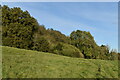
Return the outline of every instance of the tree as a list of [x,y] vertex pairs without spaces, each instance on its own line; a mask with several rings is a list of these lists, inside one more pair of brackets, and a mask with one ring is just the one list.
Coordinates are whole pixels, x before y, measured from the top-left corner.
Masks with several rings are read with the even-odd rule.
[[49,29],[47,30],[50,36],[54,38],[56,42],[58,42],[69,43],[69,38],[67,37],[59,31],[53,30],[54,29]]
[[118,60],[118,56],[119,52],[118,54],[116,49],[112,49],[110,53],[110,59],[113,60]]
[[74,31],[70,34],[71,44],[75,46],[84,54],[85,58],[93,58],[94,56],[92,55],[97,54],[94,52],[98,52],[94,50],[97,50],[94,48],[97,48],[97,44],[95,43],[94,39],[90,33],[90,32],[83,31],[77,30],[78,31]]
[[50,50],[50,46],[48,42],[45,38],[41,37],[39,38],[37,38],[34,42],[33,50],[41,51],[45,52],[49,52]]
[[54,49],[61,51],[63,47],[64,46],[60,43],[58,43],[55,47]]
[[93,36],[92,36],[90,32],[83,31],[79,30],[74,31],[69,35],[71,36],[67,36],[63,34],[59,31],[52,29],[46,29],[44,25],[39,25],[36,19],[30,15],[28,11],[26,11],[20,10],[22,9],[18,7],[10,8],[8,6],[4,5],[5,6],[0,6],[0,10],[2,10],[2,14],[0,14],[0,18],[2,18],[2,22],[0,22],[2,25],[0,28],[0,33],[2,33],[2,36],[3,46],[7,46],[20,48],[27,49],[35,50],[39,51],[56,53],[59,54],[67,56],[76,57],[84,57],[88,59],[112,59],[116,58],[116,52],[114,51],[113,50],[110,55],[110,47],[105,45],[98,46],[95,41]]
[[28,12],[29,11],[23,11],[19,8],[15,7],[14,8],[10,8],[7,6],[3,6],[2,9],[2,30],[3,28],[2,37],[3,45],[5,46],[9,46],[14,47],[28,49],[32,49],[33,45],[33,36],[39,25],[37,21],[32,17],[30,15]]
[[110,51],[109,53],[110,49],[109,45],[102,45],[100,46],[101,50],[100,49],[101,53],[101,59],[110,59]]

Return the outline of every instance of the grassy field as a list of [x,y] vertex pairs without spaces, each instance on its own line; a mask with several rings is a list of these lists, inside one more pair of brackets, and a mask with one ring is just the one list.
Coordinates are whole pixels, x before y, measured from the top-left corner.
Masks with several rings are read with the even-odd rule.
[[40,52],[29,50],[20,49],[8,47],[2,47],[2,66],[3,70],[2,74],[3,78],[117,78],[118,76],[118,63],[119,62],[115,61],[99,60],[91,59],[73,58],[64,56],[57,55],[49,53]]

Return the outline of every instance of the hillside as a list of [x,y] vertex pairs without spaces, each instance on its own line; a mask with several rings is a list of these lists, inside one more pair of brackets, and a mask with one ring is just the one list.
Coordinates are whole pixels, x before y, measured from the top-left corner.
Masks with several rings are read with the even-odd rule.
[[[6,5],[4,5],[0,7],[1,10],[2,8],[2,33],[0,29],[0,34],[2,34],[2,45],[5,46],[14,47],[22,49],[34,50],[36,51],[47,52],[61,55],[65,56],[81,58],[81,57],[87,59],[94,59],[109,60],[113,60],[118,59],[117,51],[115,50],[110,51],[109,46],[107,45],[98,45],[94,39],[94,37],[89,31],[85,31],[77,30],[73,31],[67,36],[59,31],[55,30],[51,28],[46,28],[45,24],[43,25],[39,24],[37,20],[32,16],[30,14],[28,11],[24,11],[19,7],[15,7],[11,8]],[[43,19],[41,18],[40,18],[41,20]],[[56,23],[51,23],[54,24]]]
[[2,64],[3,70],[3,78],[117,78],[118,76],[118,68],[117,61],[113,61],[93,59],[89,59],[75,58],[58,55],[54,54],[41,52],[29,50],[13,48],[11,47],[2,47],[2,56],[3,62],[2,60],[3,66]]

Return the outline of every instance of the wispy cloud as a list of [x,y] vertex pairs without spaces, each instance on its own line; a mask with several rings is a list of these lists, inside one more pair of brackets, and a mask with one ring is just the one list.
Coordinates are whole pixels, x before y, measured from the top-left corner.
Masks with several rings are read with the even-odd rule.
[[40,24],[44,24],[47,28],[52,28],[58,30],[67,35],[68,35],[73,31],[78,29],[81,30],[90,31],[94,37],[96,41],[99,45],[104,44],[108,44],[114,48],[118,49],[118,27],[117,14],[118,12],[117,7],[117,3],[40,3],[36,2],[38,3],[5,3],[8,4],[10,6],[15,6],[20,7],[24,10],[28,10],[32,16],[36,18]]
[[75,22],[74,20],[72,21],[68,19],[65,19],[59,16],[57,16],[47,12],[48,11],[34,10],[36,9],[33,10],[34,14],[35,16],[36,14],[35,18],[37,18],[40,24],[44,24],[47,28],[51,28],[51,27],[58,30],[63,31],[61,32],[67,35],[68,35],[74,30],[80,29],[81,30],[92,31],[96,29],[91,26],[84,24],[80,22]]

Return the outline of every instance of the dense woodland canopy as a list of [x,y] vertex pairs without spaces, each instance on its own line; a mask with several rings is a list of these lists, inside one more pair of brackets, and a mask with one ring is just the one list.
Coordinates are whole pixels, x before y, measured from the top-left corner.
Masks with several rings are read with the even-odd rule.
[[111,60],[118,59],[117,56],[117,52],[114,50],[110,51],[109,47],[105,45],[98,46],[95,41],[93,36],[92,36],[90,32],[89,32],[78,30],[71,32],[70,36],[67,36],[63,34],[59,31],[57,31],[51,28],[52,29],[46,29],[44,25],[40,25],[35,18],[30,15],[28,11],[26,11],[20,10],[22,9],[18,7],[10,8],[8,6],[4,5],[5,6],[1,6],[2,12],[2,36],[3,46],[7,46],[19,48],[39,51],[48,52],[52,53],[66,56],[82,58],[91,59],[107,59]]

